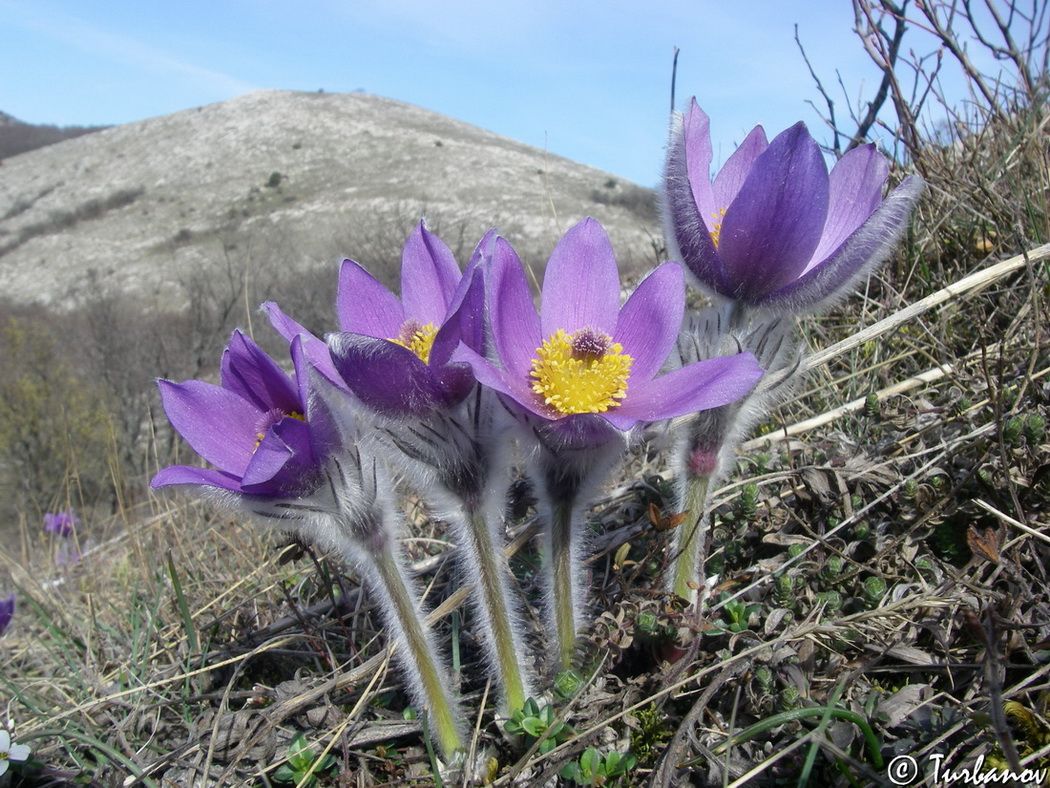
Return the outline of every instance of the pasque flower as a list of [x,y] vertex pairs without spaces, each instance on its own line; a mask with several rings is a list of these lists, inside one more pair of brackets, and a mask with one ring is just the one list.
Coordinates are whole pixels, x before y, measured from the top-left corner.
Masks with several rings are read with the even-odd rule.
[[[296,334],[290,344],[295,376],[289,376],[254,341],[237,331],[223,355],[219,386],[196,380],[179,384],[159,381],[164,409],[172,424],[194,450],[217,468],[178,466],[166,468],[155,476],[151,486],[184,485],[223,490],[220,500],[235,505],[323,547],[336,549],[358,570],[379,604],[390,636],[401,645],[396,652],[415,702],[428,714],[432,732],[446,758],[455,758],[463,749],[462,722],[432,636],[424,621],[418,593],[406,570],[399,546],[400,512],[392,498],[393,480],[372,449],[352,399],[329,380],[330,364],[321,371],[310,364],[306,353],[307,337]],[[312,344],[310,354],[321,357],[320,348]]]
[[515,598],[511,593],[511,576],[502,548],[505,530],[502,515],[511,466],[503,414],[491,392],[478,386],[468,364],[450,359],[459,344],[478,350],[484,348],[484,281],[478,265],[494,244],[495,232],[486,233],[462,276],[450,249],[421,222],[405,245],[401,273],[401,299],[395,297],[356,262],[346,260],[341,268],[337,304],[341,332],[326,337],[330,358],[338,376],[337,382],[375,414],[376,434],[388,445],[388,456],[434,512],[450,526],[463,574],[474,583],[473,603],[487,658],[506,714],[521,708],[531,693],[530,675],[521,657],[524,650],[523,627]]
[[44,531],[56,537],[55,562],[58,567],[65,567],[74,565],[80,562],[81,553],[74,534],[76,526],[79,522],[72,509],[65,511],[44,513]]
[[301,340],[292,341],[291,352],[296,374],[294,380],[248,336],[235,330],[221,361],[220,385],[195,380],[178,383],[158,380],[163,408],[174,428],[200,456],[216,467],[172,466],[159,471],[150,486],[193,485],[216,488],[250,496],[298,498],[320,485],[320,460],[336,437],[307,425],[306,362]]
[[583,510],[589,498],[622,453],[629,431],[641,422],[660,420],[726,404],[747,393],[763,373],[751,353],[706,360],[658,376],[673,347],[681,327],[684,305],[683,273],[676,263],[666,263],[651,273],[621,307],[619,277],[613,249],[601,225],[587,218],[568,231],[556,247],[546,268],[540,312],[536,311],[521,262],[506,241],[496,239],[485,272],[488,310],[495,357],[490,359],[463,345],[452,357],[470,363],[479,382],[502,395],[521,418],[524,438],[533,448],[529,469],[543,515],[548,626],[554,636],[560,668],[571,665],[582,615],[583,583]]
[[507,242],[499,239],[488,273],[487,297],[496,359],[488,359],[463,345],[452,358],[469,362],[480,382],[514,400],[528,414],[559,425],[566,435],[579,430],[574,421],[597,418],[624,432],[639,423],[665,419],[732,402],[751,389],[763,372],[750,353],[711,359],[658,375],[675,344],[684,312],[684,283],[680,266],[666,262],[650,274],[621,307],[619,275],[613,249],[603,228],[594,219],[585,219],[568,231],[553,252],[546,268],[540,312],[536,311],[522,264]]
[[60,537],[68,537],[72,535],[75,527],[79,520],[75,516],[72,510],[50,513],[52,512],[45,513],[44,518],[44,531]]
[[710,294],[748,307],[786,313],[810,311],[847,293],[853,282],[886,257],[901,234],[924,185],[919,177],[909,176],[883,200],[890,165],[871,143],[846,152],[829,174],[821,151],[801,121],[768,142],[761,125],[751,131],[713,179],[710,174],[712,155],[709,119],[693,99],[687,112],[675,118],[666,164],[664,190],[668,236],[680,259]]
[[345,260],[340,270],[337,298],[337,311],[341,333],[330,335],[328,341],[342,379],[356,397],[371,408],[389,415],[425,415],[434,409],[455,406],[467,396],[475,382],[468,365],[451,361],[452,354],[461,341],[472,347],[481,347],[483,296],[481,286],[471,287],[477,255],[463,275],[450,249],[420,221],[406,243],[402,253],[401,298],[396,297],[370,273],[353,260]]

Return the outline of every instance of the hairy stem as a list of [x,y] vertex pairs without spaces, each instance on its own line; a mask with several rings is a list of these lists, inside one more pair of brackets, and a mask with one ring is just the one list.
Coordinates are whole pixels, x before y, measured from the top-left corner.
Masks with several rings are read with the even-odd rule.
[[401,630],[404,652],[399,657],[405,665],[408,677],[423,700],[430,729],[445,759],[450,761],[458,752],[465,751],[465,744],[460,732],[459,715],[451,698],[448,677],[438,664],[434,649],[423,623],[418,606],[395,556],[388,543],[371,556],[386,611],[387,615],[393,619],[392,624]]
[[576,573],[583,567],[577,567],[574,558],[577,548],[574,542],[574,502],[570,501],[553,502],[550,514],[548,553],[551,576],[551,597],[549,602],[556,634],[559,669],[564,670],[572,666],[575,650],[575,643],[577,630],[576,611],[579,603]]
[[530,692],[522,670],[520,655],[525,652],[518,631],[512,623],[513,607],[510,599],[509,568],[484,512],[464,507],[462,514],[463,522],[460,530],[460,540],[468,549],[463,554],[465,575],[477,581],[479,597],[474,604],[482,619],[489,626],[483,627],[486,645],[490,653],[490,662],[503,688],[508,714],[522,708]]
[[699,588],[704,578],[704,545],[707,525],[706,506],[711,477],[688,474],[684,482],[681,509],[689,514],[686,520],[673,532],[672,549],[673,566],[670,576],[670,590],[691,603],[696,603]]

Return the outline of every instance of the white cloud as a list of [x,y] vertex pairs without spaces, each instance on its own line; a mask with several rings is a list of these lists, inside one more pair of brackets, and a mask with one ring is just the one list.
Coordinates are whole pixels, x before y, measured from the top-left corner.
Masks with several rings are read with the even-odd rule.
[[157,47],[127,36],[115,34],[82,19],[39,3],[27,4],[0,2],[0,10],[7,24],[13,24],[103,59],[114,61],[151,73],[181,80],[193,86],[223,96],[238,95],[258,89],[258,86],[235,76],[211,69],[180,59]]

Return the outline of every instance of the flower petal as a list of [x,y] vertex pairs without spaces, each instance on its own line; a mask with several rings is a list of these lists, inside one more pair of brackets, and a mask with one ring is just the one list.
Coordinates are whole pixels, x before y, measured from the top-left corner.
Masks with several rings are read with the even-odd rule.
[[910,175],[891,193],[861,226],[851,234],[830,257],[795,281],[755,303],[778,313],[800,312],[831,303],[851,292],[853,284],[888,256],[906,228],[909,216],[924,188],[923,179]]
[[464,275],[461,290],[453,299],[453,310],[437,333],[430,351],[429,362],[432,368],[445,365],[460,342],[481,352],[484,346],[485,324],[484,326],[485,286],[483,271],[479,266],[472,266]]
[[878,206],[882,198],[883,189],[889,173],[889,163],[885,156],[878,152],[874,143],[851,149],[834,165],[829,177],[829,208],[827,220],[820,243],[814,253],[809,270],[837,249],[840,244],[869,217]]
[[[713,199],[714,203],[713,214],[726,210],[736,197],[759,156],[765,151],[768,145],[763,126],[756,126],[746,137],[724,164],[712,183]],[[713,222],[721,222],[721,215],[712,218],[704,217],[710,227]]]
[[[420,222],[404,246],[402,257],[401,280],[401,297],[404,318],[440,326],[445,319],[461,278],[460,270],[453,254],[446,244]],[[396,332],[386,337],[396,336]]]
[[820,239],[827,215],[828,201],[828,174],[819,148],[801,122],[777,136],[759,157],[733,203],[728,207],[720,232],[719,253],[728,270],[728,290],[724,295],[747,302],[753,302],[796,279],[809,261]]
[[402,303],[384,286],[359,264],[352,260],[344,260],[340,269],[337,293],[337,311],[340,329],[347,332],[388,339],[397,336],[406,317]]
[[560,328],[569,333],[587,327],[610,334],[614,331],[619,310],[619,274],[612,246],[604,229],[595,219],[586,218],[570,229],[557,244],[545,269],[540,317],[542,337],[546,338]]
[[282,368],[252,340],[236,329],[223,355],[221,363],[221,386],[254,404],[261,411],[276,409],[288,412],[301,409],[298,391]]
[[174,485],[190,485],[212,487],[241,493],[241,487],[239,478],[219,470],[190,466],[169,466],[158,472],[149,483],[152,488]]
[[525,376],[515,375],[497,366],[467,346],[461,344],[452,357],[453,361],[459,361],[470,365],[473,375],[481,385],[511,399],[528,411],[549,420],[552,415],[528,384],[529,378]]
[[635,381],[651,379],[665,363],[681,329],[685,302],[684,279],[681,267],[670,261],[661,265],[646,277],[628,299],[621,310],[613,339],[622,345],[624,353],[633,358],[628,386],[628,397]]
[[446,394],[428,365],[410,350],[392,342],[351,333],[334,333],[327,337],[331,355],[336,368],[350,390],[366,407],[383,414],[393,416],[408,415],[423,416],[445,403]]
[[[696,278],[700,285],[709,291],[722,292],[726,290],[726,271],[710,234],[711,228],[701,216],[703,212],[710,214],[715,211],[709,173],[699,164],[690,165],[689,147],[699,148],[694,157],[705,158],[710,167],[710,141],[706,125],[695,119],[692,127],[686,124],[687,117],[675,117],[665,166],[663,195],[667,226],[666,235],[675,254]],[[698,142],[692,138],[698,135],[702,138]],[[689,174],[696,170],[695,178]],[[707,117],[700,112],[701,120]]]
[[486,285],[486,299],[489,307],[493,341],[499,359],[509,373],[527,378],[531,366],[531,362],[542,343],[540,323],[521,261],[505,238],[497,238],[488,262],[488,270],[485,275]]
[[703,218],[708,230],[712,229],[712,215],[720,208],[727,207],[716,203],[711,178],[711,171],[713,152],[711,141],[709,116],[701,109],[694,98],[690,102],[690,107],[681,120],[682,128],[681,143],[685,169],[692,196],[699,214]]
[[246,468],[241,481],[243,490],[259,494],[306,495],[310,490],[305,481],[317,467],[311,444],[310,427],[306,422],[290,417],[286,417],[273,426],[261,440]]
[[300,393],[300,401],[305,402],[305,378],[299,374],[300,364],[296,361],[295,340],[300,337],[303,355],[306,361],[336,386],[343,386],[342,381],[331,360],[327,345],[320,339],[284,313],[275,302],[266,302],[261,306],[267,313],[273,328],[291,344],[293,362],[296,362],[297,377]]
[[196,379],[177,384],[163,379],[158,381],[164,411],[173,427],[200,456],[220,469],[238,476],[242,474],[255,448],[256,433],[262,413],[246,400],[226,389]]
[[719,357],[699,362],[677,369],[648,381],[641,381],[633,386],[628,396],[614,414],[617,419],[635,419],[648,422],[685,415],[731,403],[750,392],[764,373],[751,353],[745,352],[733,356]]

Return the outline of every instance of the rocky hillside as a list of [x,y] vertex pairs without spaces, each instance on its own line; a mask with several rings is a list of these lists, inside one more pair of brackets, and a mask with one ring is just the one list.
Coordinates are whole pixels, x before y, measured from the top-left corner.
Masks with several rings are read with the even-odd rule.
[[[561,232],[583,216],[592,215],[608,227],[625,269],[650,264],[658,231],[651,192],[621,179],[417,107],[369,95],[263,91],[220,103],[115,127],[5,159],[0,168],[0,293],[12,301],[62,305],[87,288],[111,287],[141,297],[144,304],[172,303],[187,272],[214,265],[252,278],[279,266],[283,271],[332,266],[345,255],[362,261],[400,243],[422,214],[464,260],[487,227],[497,226],[531,264],[541,266]],[[389,270],[377,272],[390,280],[396,274]]]

